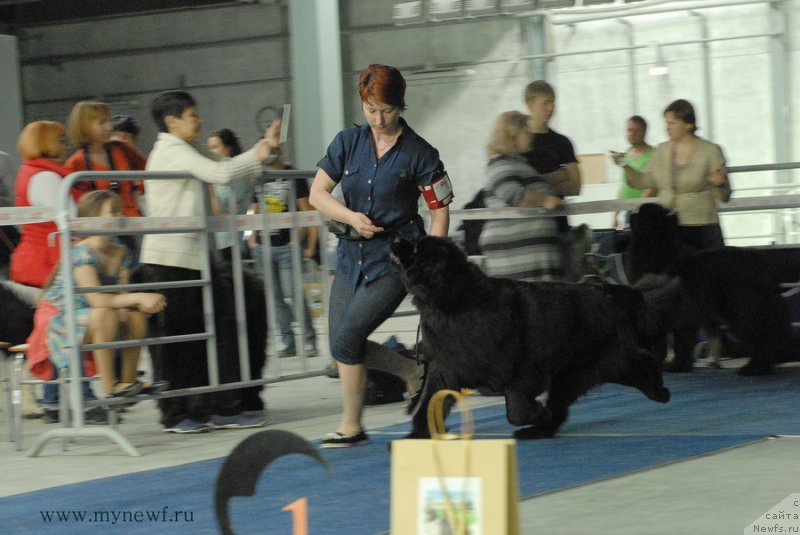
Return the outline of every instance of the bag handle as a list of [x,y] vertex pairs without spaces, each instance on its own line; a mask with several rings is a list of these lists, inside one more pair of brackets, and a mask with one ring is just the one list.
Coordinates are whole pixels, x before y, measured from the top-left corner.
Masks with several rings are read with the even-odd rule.
[[[457,439],[468,440],[472,439],[474,432],[474,422],[471,410],[466,402],[463,394],[459,391],[448,389],[444,389],[436,392],[432,397],[429,403],[427,414],[429,432],[433,440],[452,440]],[[453,397],[459,406],[462,417],[460,433],[448,433],[445,426],[444,407],[445,400],[449,397]]]

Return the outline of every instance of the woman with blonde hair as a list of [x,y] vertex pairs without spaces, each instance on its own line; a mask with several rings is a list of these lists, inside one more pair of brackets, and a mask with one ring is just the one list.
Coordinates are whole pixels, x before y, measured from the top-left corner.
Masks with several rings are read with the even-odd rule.
[[[560,206],[561,199],[547,182],[541,179],[536,171],[522,155],[530,150],[531,139],[527,127],[528,116],[520,112],[510,111],[501,114],[496,120],[487,148],[489,159],[487,166],[487,185],[483,188],[486,208],[520,207],[525,208],[541,207],[549,210]],[[564,278],[564,271],[560,252],[558,227],[554,217],[536,217],[521,219],[504,219],[487,221],[481,232],[479,243],[484,256],[486,270],[489,275],[524,280],[559,280]]]
[[[157,293],[110,292],[78,294],[74,297],[75,327],[79,344],[115,342],[119,337],[132,340],[145,338],[147,326],[147,315],[157,313],[166,306],[166,297]],[[29,364],[34,375],[46,379],[51,378],[53,366],[60,368],[69,366],[69,327],[66,314],[65,283],[62,270],[57,270],[45,290],[37,308],[34,330],[28,340],[30,347],[28,354]],[[113,286],[130,282],[131,255],[125,246],[114,243],[111,235],[87,236],[74,244],[71,274],[75,287]],[[169,387],[167,382],[145,385],[137,380],[137,367],[141,347],[122,348],[122,368],[120,380],[117,380],[113,364],[115,349],[94,350],[94,360],[101,377],[103,394],[111,397],[135,395],[143,391],[157,393]],[[118,194],[107,190],[100,190],[84,194],[78,205],[78,217],[120,217],[121,204]]]
[[[74,105],[67,122],[67,134],[70,141],[77,150],[67,161],[65,165],[73,171],[111,171],[144,170],[147,161],[139,153],[120,141],[111,141],[111,135],[113,130],[110,106],[101,102],[81,101]],[[141,216],[138,203],[138,197],[144,190],[141,182],[99,180],[89,184],[85,189],[110,189],[120,194],[123,215],[130,217]]]

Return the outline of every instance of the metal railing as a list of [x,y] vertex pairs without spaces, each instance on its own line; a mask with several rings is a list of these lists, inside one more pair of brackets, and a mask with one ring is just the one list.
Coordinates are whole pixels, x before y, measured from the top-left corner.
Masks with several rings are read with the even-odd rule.
[[[72,237],[102,234],[148,234],[190,232],[198,234],[204,258],[200,280],[119,285],[114,290],[137,291],[184,287],[201,287],[203,294],[205,331],[197,334],[83,345],[76,341],[74,310],[67,306],[67,319],[70,330],[69,406],[73,414],[74,427],[50,430],[41,435],[29,455],[36,456],[48,441],[54,438],[97,436],[108,438],[115,442],[128,454],[137,456],[138,452],[122,433],[110,427],[85,427],[83,419],[84,402],[80,386],[81,371],[80,358],[82,351],[105,348],[119,348],[205,340],[208,354],[209,385],[173,390],[140,398],[153,399],[207,393],[317,376],[329,373],[327,369],[310,370],[302,353],[303,372],[282,374],[278,363],[278,374],[253,381],[247,357],[247,328],[244,305],[240,232],[246,230],[262,232],[266,300],[269,311],[269,329],[274,340],[279,333],[275,323],[274,280],[270,275],[272,258],[269,243],[270,231],[289,228],[291,235],[295,316],[304,330],[303,284],[300,266],[301,257],[298,228],[320,226],[320,242],[327,233],[319,212],[297,212],[292,188],[289,213],[271,214],[210,216],[204,208],[201,215],[184,217],[98,218],[75,218],[70,215],[69,190],[76,181],[105,179],[124,180],[147,180],[196,179],[184,173],[127,172],[81,172],[68,176],[62,185],[61,204],[58,209],[36,208],[0,208],[0,225],[21,224],[57,220],[61,234],[61,267],[65,283],[65,301],[73,305],[75,294],[106,291],[108,287],[84,288],[76,289],[72,284]],[[210,246],[208,232],[226,231],[234,233],[233,246],[234,297],[240,356],[240,382],[220,384],[217,365],[211,282]],[[463,220],[507,219],[599,213],[633,209],[654,199],[635,199],[568,203],[560,210],[548,211],[537,208],[519,208],[450,210],[453,215]],[[724,213],[800,208],[800,194],[774,196],[735,198],[719,208]],[[313,175],[313,171],[292,171],[269,171],[263,181],[275,178],[304,179]],[[800,168],[800,163],[792,163],[728,170],[735,172]],[[88,403],[92,405],[113,405],[131,400],[111,398]],[[321,256],[323,272],[329,271],[324,250]],[[328,299],[328,284],[323,284],[325,305]]]

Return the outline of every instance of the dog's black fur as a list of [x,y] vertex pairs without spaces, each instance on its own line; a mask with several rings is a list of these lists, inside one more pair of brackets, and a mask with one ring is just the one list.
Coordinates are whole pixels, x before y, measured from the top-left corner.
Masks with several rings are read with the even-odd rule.
[[25,343],[33,328],[33,320],[40,290],[22,285],[9,281],[0,281],[0,341],[15,345]]
[[[434,393],[442,389],[474,388],[482,384],[505,394],[508,421],[517,426],[529,426],[515,431],[515,437],[523,439],[544,438],[554,435],[567,417],[569,405],[596,385],[611,382],[636,387],[654,401],[667,402],[671,394],[663,385],[660,367],[653,356],[639,349],[639,336],[645,329],[642,320],[647,317],[641,295],[631,288],[563,283],[532,283],[489,277],[468,261],[464,253],[449,239],[426,237],[416,243],[400,240],[392,244],[392,258],[400,268],[402,279],[420,312],[427,367],[425,382],[413,419],[412,437],[429,437],[426,421],[428,403]],[[545,391],[549,392],[546,407],[542,407],[535,399]]]
[[[657,204],[644,204],[631,220],[632,239],[626,253],[631,278],[635,284],[647,274],[662,274],[680,283],[671,285],[678,291],[675,299],[669,300],[671,308],[668,324],[679,330],[703,327],[714,330],[723,322],[740,342],[742,349],[752,359],[738,373],[745,375],[762,375],[770,372],[772,364],[792,358],[795,352],[788,309],[781,295],[775,267],[764,254],[757,250],[731,247],[699,251],[681,243],[679,238],[677,215]],[[692,345],[675,343],[675,362],[689,372],[692,362]],[[651,290],[645,290],[646,299],[650,300]]]

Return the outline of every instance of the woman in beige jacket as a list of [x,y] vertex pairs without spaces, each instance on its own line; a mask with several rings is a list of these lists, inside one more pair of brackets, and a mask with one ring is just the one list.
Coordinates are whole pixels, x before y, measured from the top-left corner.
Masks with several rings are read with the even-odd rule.
[[[648,166],[640,173],[624,165],[626,179],[629,185],[638,188],[653,188],[660,204],[675,211],[678,216],[680,238],[683,243],[695,249],[712,249],[724,246],[723,236],[719,223],[717,201],[727,202],[732,194],[725,170],[725,161],[721,149],[717,145],[698,137],[694,109],[688,101],[680,99],[673,102],[666,108],[664,114],[669,141],[660,144]],[[666,371],[687,372],[693,369],[692,352],[697,342],[697,328],[683,327],[673,332],[675,358],[665,366]],[[718,329],[710,329],[708,352],[713,362],[717,362],[721,347]]]
[[665,207],[673,209],[678,215],[681,239],[684,243],[699,249],[722,247],[724,243],[718,217],[717,201],[727,202],[732,194],[725,169],[725,159],[719,146],[697,136],[697,129],[694,109],[688,101],[680,99],[673,102],[666,108],[664,114],[669,141],[660,144],[648,166],[640,173],[628,166],[624,166],[627,182],[635,188],[652,188],[656,191],[657,201]]

